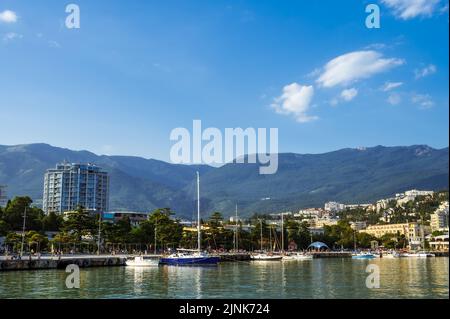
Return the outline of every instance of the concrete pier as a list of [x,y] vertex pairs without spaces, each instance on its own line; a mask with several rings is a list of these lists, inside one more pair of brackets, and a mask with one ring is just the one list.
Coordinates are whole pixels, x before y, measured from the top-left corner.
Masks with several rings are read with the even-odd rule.
[[80,268],[110,266],[121,266],[125,264],[126,256],[65,256],[60,258],[58,257],[47,257],[47,256],[39,258],[34,257],[30,259],[28,256],[21,259],[8,259],[4,258],[0,259],[0,271],[27,270],[50,269],[65,269],[67,265],[74,264],[78,265]]

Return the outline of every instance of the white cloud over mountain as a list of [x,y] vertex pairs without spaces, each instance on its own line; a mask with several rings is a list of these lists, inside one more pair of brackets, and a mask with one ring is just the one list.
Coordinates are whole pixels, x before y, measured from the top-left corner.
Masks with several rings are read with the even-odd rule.
[[316,116],[311,116],[306,113],[309,111],[311,102],[314,95],[314,86],[304,86],[297,83],[292,83],[284,87],[282,95],[276,98],[271,106],[277,113],[285,115],[290,115],[294,117],[298,122],[303,123],[310,122],[319,118]]
[[365,51],[355,51],[337,57],[328,62],[323,68],[320,77],[315,81],[322,87],[330,88],[339,85],[347,85],[362,79],[367,79],[379,73],[381,73],[400,65],[404,64],[404,60],[395,58],[383,58],[382,54],[376,51],[370,50]]

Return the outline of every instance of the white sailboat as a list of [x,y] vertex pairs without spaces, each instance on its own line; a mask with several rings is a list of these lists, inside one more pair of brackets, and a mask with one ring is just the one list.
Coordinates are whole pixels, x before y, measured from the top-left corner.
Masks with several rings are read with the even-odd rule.
[[257,254],[253,255],[251,255],[251,259],[255,261],[278,261],[282,260],[283,257],[280,255],[266,254],[268,253],[263,252],[263,242],[262,225],[262,221],[260,218],[260,236],[261,234],[260,245],[261,245],[260,250],[261,252]]

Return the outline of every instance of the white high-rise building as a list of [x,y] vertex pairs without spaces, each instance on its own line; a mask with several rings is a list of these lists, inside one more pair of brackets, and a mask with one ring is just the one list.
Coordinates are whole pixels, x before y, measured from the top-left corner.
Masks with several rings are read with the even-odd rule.
[[109,175],[98,166],[91,164],[57,164],[56,168],[46,170],[44,181],[43,204],[43,209],[47,214],[51,212],[62,213],[75,210],[80,206],[89,211],[94,212],[103,212],[108,211],[109,199]]
[[345,209],[345,205],[337,202],[328,202],[324,204],[324,209],[329,212],[339,212]]
[[448,218],[449,216],[449,209],[448,202],[444,202],[435,212],[435,213],[431,214],[431,220],[430,224],[433,231],[438,230],[442,231],[443,230],[447,230],[448,232],[449,224]]

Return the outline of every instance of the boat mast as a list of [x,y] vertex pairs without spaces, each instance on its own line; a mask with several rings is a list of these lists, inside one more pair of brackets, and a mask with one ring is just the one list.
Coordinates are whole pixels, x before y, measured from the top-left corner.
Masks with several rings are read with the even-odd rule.
[[284,250],[284,215],[285,214],[281,213],[281,251],[283,254]]
[[198,251],[200,254],[201,250],[201,234],[200,215],[200,182],[199,173],[197,170],[197,221],[198,239]]
[[272,234],[271,236],[272,231],[272,227],[270,224],[269,229],[269,250],[271,253],[273,249],[272,244]]
[[157,223],[158,219],[157,221],[157,216],[155,216],[155,222],[154,237],[154,253],[156,256],[157,252]]
[[100,255],[101,236],[101,228],[102,216],[102,212],[99,212],[99,220],[98,237],[98,243],[97,241],[98,248],[97,255]]
[[263,239],[262,224],[262,219],[260,219],[260,235],[261,237],[260,244],[261,248],[260,246],[261,253],[263,250]]
[[237,205],[236,203],[235,218],[235,250],[237,253],[238,249],[238,210]]

